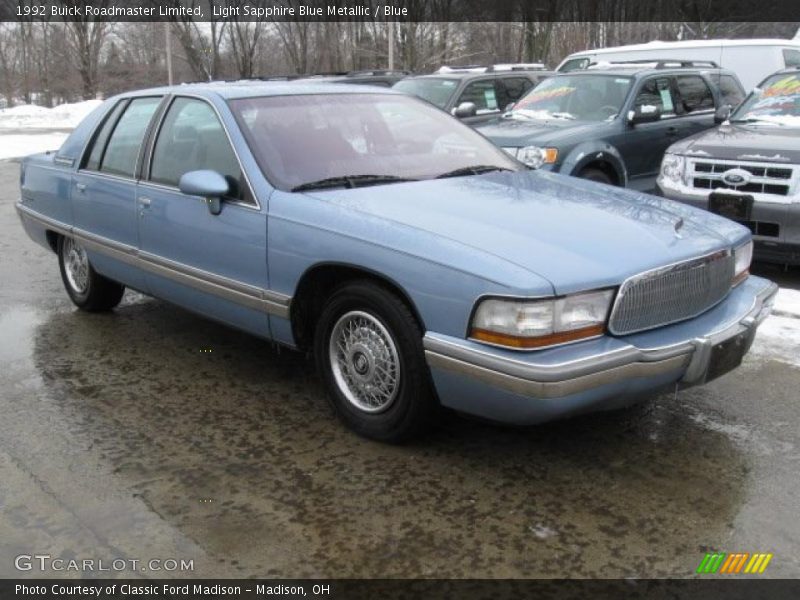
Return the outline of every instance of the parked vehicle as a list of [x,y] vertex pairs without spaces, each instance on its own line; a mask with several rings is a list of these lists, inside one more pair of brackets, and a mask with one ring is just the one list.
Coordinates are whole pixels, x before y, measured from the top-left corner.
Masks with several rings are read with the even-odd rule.
[[791,40],[783,39],[735,39],[731,40],[699,40],[667,42],[655,41],[647,43],[583,51],[574,53],[565,58],[555,70],[559,72],[566,72],[588,68],[590,64],[604,61],[613,62],[639,60],[672,59],[713,61],[721,67],[734,71],[745,88],[749,90],[769,74],[784,68],[800,66],[800,39]]
[[664,152],[672,142],[715,126],[715,111],[725,104],[725,100],[710,80],[709,67],[720,77],[730,78],[744,95],[733,73],[716,69],[714,63],[701,65],[677,61],[661,61],[654,63],[619,63],[577,72],[558,74],[540,83],[502,116],[476,126],[482,134],[530,167],[572,175],[603,183],[653,192]]
[[754,233],[756,259],[785,264],[800,264],[800,67],[781,71],[768,77],[752,92],[727,121],[719,127],[685,139],[669,147],[662,163],[658,186],[663,195],[732,218],[747,226]]
[[263,81],[285,81],[338,83],[372,85],[384,87],[390,87],[399,81],[409,76],[412,72],[404,70],[376,69],[358,70],[346,72],[323,73],[300,75],[278,75],[262,78]]
[[395,90],[417,96],[454,115],[465,122],[474,125],[500,115],[507,106],[517,101],[532,87],[552,74],[535,64],[532,69],[527,65],[501,65],[489,67],[474,66],[454,67],[442,67],[437,74],[408,77],[392,86]]
[[725,218],[668,200],[527,169],[471,129],[421,100],[386,90],[290,83],[178,86],[114,96],[84,120],[56,153],[30,156],[21,164],[19,214],[29,237],[57,254],[63,283],[71,300],[82,310],[97,311],[115,308],[127,286],[292,348],[312,351],[337,413],[357,433],[393,442],[417,433],[433,421],[441,406],[504,422],[522,424],[623,405],[663,386],[702,384],[736,367],[752,342],[757,327],[769,312],[776,285],[748,274],[751,232]]

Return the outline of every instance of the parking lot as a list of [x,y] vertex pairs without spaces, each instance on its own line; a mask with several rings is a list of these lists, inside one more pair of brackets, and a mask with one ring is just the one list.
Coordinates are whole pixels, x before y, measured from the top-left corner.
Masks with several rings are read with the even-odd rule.
[[[19,165],[0,161],[0,412],[0,577],[41,576],[41,571],[17,572],[14,556],[37,553],[70,558],[192,560],[194,570],[167,576],[224,577],[691,577],[706,551],[774,553],[766,577],[800,577],[800,426],[800,366],[778,353],[761,337],[741,368],[705,387],[670,393],[628,410],[524,429],[504,428],[450,416],[438,431],[408,446],[387,446],[360,439],[340,426],[326,403],[311,360],[152,299],[128,292],[119,309],[107,314],[78,313],[63,292],[56,257],[27,239],[14,212]],[[800,270],[765,269],[785,286],[800,288]],[[163,573],[121,571],[119,575],[159,576]]]

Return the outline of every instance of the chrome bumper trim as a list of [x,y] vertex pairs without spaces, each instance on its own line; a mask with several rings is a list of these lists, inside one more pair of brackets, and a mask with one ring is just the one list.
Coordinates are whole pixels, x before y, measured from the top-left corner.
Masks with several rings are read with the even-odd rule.
[[558,398],[589,390],[606,384],[644,377],[653,377],[683,370],[679,381],[686,386],[704,382],[712,346],[746,331],[752,331],[769,315],[778,286],[771,282],[754,299],[752,306],[743,316],[702,337],[655,349],[642,349],[630,346],[601,354],[556,364],[538,364],[499,355],[490,351],[464,345],[431,332],[427,332],[423,340],[426,359],[431,368],[438,368],[470,377],[504,390],[538,399]]
[[60,222],[40,214],[26,206],[17,202],[16,208],[21,218],[25,218],[37,221],[51,230],[63,235],[72,237],[80,241],[89,251],[94,251],[149,272],[230,301],[283,318],[289,318],[290,313],[291,297],[280,293],[247,284],[157,256],[140,250],[136,247],[121,243]]

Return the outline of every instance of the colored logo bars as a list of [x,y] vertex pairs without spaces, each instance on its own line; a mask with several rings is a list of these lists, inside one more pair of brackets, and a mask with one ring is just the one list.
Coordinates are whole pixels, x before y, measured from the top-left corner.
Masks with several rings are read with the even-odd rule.
[[696,571],[699,574],[759,574],[764,573],[773,556],[773,553],[706,553]]

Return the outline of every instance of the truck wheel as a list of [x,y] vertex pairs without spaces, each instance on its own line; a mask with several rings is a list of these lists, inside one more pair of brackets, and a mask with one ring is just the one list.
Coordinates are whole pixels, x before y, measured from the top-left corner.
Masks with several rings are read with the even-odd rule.
[[396,295],[367,280],[342,285],[332,296],[323,309],[315,330],[314,351],[318,368],[327,388],[334,409],[345,424],[360,435],[384,442],[400,442],[418,435],[435,422],[439,406],[432,390],[428,368],[425,362],[420,327],[407,306]]
[[592,181],[609,185],[613,185],[613,182],[607,174],[601,170],[596,168],[587,167],[579,172],[578,177]]
[[92,312],[107,311],[118,305],[123,295],[125,287],[99,274],[92,268],[85,250],[74,238],[61,236],[57,248],[61,275],[64,286],[72,302],[80,309]]

